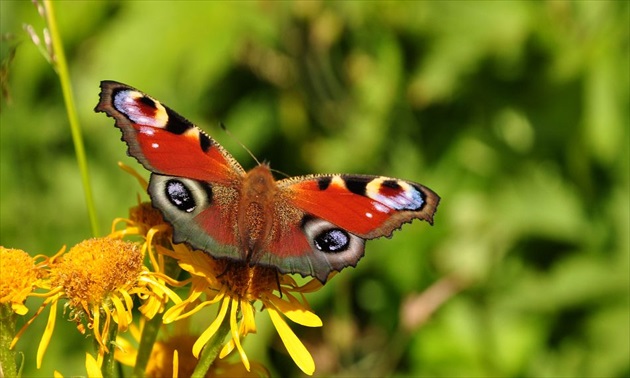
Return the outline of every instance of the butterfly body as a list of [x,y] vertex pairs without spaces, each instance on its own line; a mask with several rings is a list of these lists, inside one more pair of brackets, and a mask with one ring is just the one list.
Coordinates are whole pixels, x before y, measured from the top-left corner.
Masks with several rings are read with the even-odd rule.
[[440,199],[432,190],[414,182],[379,176],[355,175],[309,175],[276,181],[268,165],[261,164],[246,172],[235,159],[214,140],[177,113],[145,94],[127,85],[105,80],[101,85],[100,101],[95,110],[104,112],[116,120],[116,126],[121,129],[130,154],[152,173],[148,190],[153,204],[173,227],[173,241],[184,242],[217,258],[227,258],[251,264],[274,267],[283,273],[296,273],[317,278],[324,283],[331,272],[355,265],[363,255],[365,240],[390,235],[404,223],[420,218],[431,223]]

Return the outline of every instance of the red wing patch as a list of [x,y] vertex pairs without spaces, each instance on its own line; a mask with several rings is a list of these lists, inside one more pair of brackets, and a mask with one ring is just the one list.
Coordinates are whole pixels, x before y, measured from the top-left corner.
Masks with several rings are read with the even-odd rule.
[[210,137],[183,117],[149,96],[127,85],[105,80],[101,85],[101,100],[94,110],[104,112],[115,119],[116,125],[123,133],[123,139],[128,145],[128,153],[135,158],[148,169],[156,173],[227,184],[244,175],[244,170],[223,148]]

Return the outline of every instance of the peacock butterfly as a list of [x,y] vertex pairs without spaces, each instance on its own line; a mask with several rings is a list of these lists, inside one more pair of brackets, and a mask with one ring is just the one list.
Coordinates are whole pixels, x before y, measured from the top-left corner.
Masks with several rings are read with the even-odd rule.
[[183,117],[151,97],[130,86],[112,81],[101,81],[100,101],[94,110],[114,118],[131,155],[152,172],[148,189],[153,204],[173,227],[173,240],[177,243],[184,242],[217,258],[226,258],[250,264],[273,267],[282,273],[298,273],[304,276],[312,276],[325,283],[330,273],[357,264],[364,253],[365,240],[391,235],[394,230],[415,219],[425,220],[431,224],[440,199],[438,195],[425,186],[409,181],[379,176],[336,174],[319,174],[275,180],[267,164],[260,164],[248,172],[216,141]]

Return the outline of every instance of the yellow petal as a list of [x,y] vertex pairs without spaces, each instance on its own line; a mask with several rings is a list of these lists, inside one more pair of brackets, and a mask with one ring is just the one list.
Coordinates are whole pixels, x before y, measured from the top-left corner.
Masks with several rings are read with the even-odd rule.
[[[319,290],[323,287],[323,285],[320,281],[316,279],[312,279],[312,280],[302,286],[298,288],[293,289],[293,291],[301,292],[304,293],[308,293],[313,292]],[[333,272],[328,278],[329,280],[338,272]]]
[[222,359],[224,358],[230,353],[234,350],[235,346],[234,342],[231,338],[224,346],[221,351],[219,355],[219,358]]
[[121,162],[118,162],[118,165],[121,169],[135,177],[141,186],[145,191],[147,191],[148,185],[147,181],[134,169]]
[[222,303],[221,307],[217,316],[210,326],[207,328],[195,342],[193,346],[193,355],[198,359],[202,348],[216,332],[222,323],[225,317],[230,302],[230,298],[226,298]]
[[43,356],[47,348],[51,338],[54,328],[56,317],[56,310],[58,301],[52,301],[48,321],[46,327],[39,344],[36,360],[38,369],[41,367]]
[[303,344],[293,332],[275,309],[269,306],[268,310],[270,317],[288,352],[298,367],[305,373],[309,375],[313,374],[315,370],[315,366],[314,361],[310,353]]
[[12,307],[13,312],[14,312],[19,315],[24,315],[28,312],[28,308],[22,303],[12,303],[11,307]]
[[235,344],[240,355],[242,361],[247,371],[250,371],[250,364],[248,359],[241,345],[240,340],[240,336],[238,330],[237,318],[237,313],[239,300],[235,298],[232,299],[230,318],[230,327],[232,338]]
[[292,293],[287,293],[286,297],[289,301],[291,304],[296,305],[307,310],[311,311],[311,309],[305,296],[304,293],[299,293],[302,299],[301,303]]
[[163,323],[168,324],[175,321],[179,318],[181,314],[186,308],[186,307],[189,303],[186,301],[179,303],[174,305],[165,312],[163,316]]
[[122,301],[117,296],[113,295],[110,298],[116,310],[115,314],[116,318],[115,319],[118,324],[119,328],[118,329],[123,332],[127,330],[128,327],[132,320],[132,316],[131,311],[126,310],[124,305]]
[[221,299],[223,296],[222,292],[210,301],[205,301],[200,303],[191,310],[182,314],[181,312],[185,309],[188,304],[190,304],[189,300],[180,303],[175,305],[165,312],[163,318],[163,322],[166,324],[188,317],[194,314],[199,311],[206,306],[216,303],[218,301],[217,298]]
[[309,327],[319,327],[323,324],[320,318],[314,313],[304,308],[296,301],[292,303],[287,302],[275,296],[268,296],[266,299],[278,310],[294,322]]
[[90,354],[86,352],[86,368],[87,376],[90,377],[102,378],[102,375],[100,367],[98,363],[94,357]]
[[124,365],[129,366],[134,366],[137,358],[137,351],[127,339],[118,336],[116,339],[116,347],[114,351],[115,360]]
[[162,307],[162,303],[156,300],[151,300],[149,299],[144,302],[138,309],[146,318],[151,319],[157,314]]
[[140,235],[140,230],[138,227],[126,226],[126,228],[121,230],[115,230],[115,227],[117,227],[117,224],[125,221],[132,222],[121,218],[116,218],[113,222],[112,227],[112,231],[107,237],[115,239],[121,239],[128,235]]
[[153,279],[151,279],[145,276],[141,276],[139,280],[141,282],[149,284],[153,289],[156,294],[166,294],[173,302],[177,304],[182,302],[181,298],[173,291],[158,281]]
[[[26,330],[44,310],[48,305],[50,303],[55,303],[59,298],[59,289],[53,289],[50,294],[47,298],[41,305],[34,315],[27,321],[24,324],[14,337],[9,346],[9,350],[13,349],[20,338]],[[45,337],[48,330],[48,327],[44,333],[43,337]],[[50,329],[54,328],[54,323],[53,325]],[[48,336],[48,341],[50,340],[50,336]]]
[[[102,349],[109,351],[106,346],[104,342],[101,334],[100,317],[100,312],[97,306],[93,312],[93,326],[94,338],[99,344]],[[105,320],[104,326],[102,328],[103,334],[107,335],[109,331],[109,324],[108,320],[110,319],[109,312],[107,312],[107,307],[102,307],[106,315]]]
[[249,301],[245,300],[241,300],[241,307],[242,319],[240,333],[244,336],[250,333],[256,333],[256,329],[255,318],[253,307]]
[[[125,308],[130,309],[134,308],[133,307],[133,300],[130,295],[128,291],[125,289],[123,290],[119,290],[118,292],[120,293],[124,300]],[[128,311],[131,313],[131,310]]]
[[130,326],[129,331],[131,334],[132,338],[138,342],[140,341],[141,333],[144,326],[144,319],[140,319],[140,327],[133,323]]
[[179,372],[178,363],[179,365],[178,356],[178,352],[176,348],[173,352],[173,378],[178,378],[178,370]]

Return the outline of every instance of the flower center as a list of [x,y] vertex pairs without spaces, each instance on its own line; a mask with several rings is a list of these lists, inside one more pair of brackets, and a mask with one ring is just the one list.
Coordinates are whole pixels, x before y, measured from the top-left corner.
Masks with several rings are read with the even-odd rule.
[[81,307],[85,308],[90,304],[102,304],[107,295],[136,280],[142,268],[142,257],[137,244],[109,238],[94,238],[82,242],[73,247],[69,252],[64,255],[62,260],[51,269],[52,282],[53,286],[62,286],[66,295],[71,302],[72,307]]
[[217,278],[220,282],[231,290],[237,297],[246,299],[250,301],[257,300],[262,292],[269,292],[278,289],[278,273],[276,269],[270,267],[258,266],[250,266],[246,263],[224,259],[216,260],[218,274]]
[[34,260],[25,251],[0,247],[0,271],[2,275],[0,282],[0,303],[13,299],[12,297],[18,295],[23,292],[25,292],[20,300],[24,300],[28,293],[38,277],[38,272],[35,266]]

